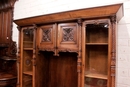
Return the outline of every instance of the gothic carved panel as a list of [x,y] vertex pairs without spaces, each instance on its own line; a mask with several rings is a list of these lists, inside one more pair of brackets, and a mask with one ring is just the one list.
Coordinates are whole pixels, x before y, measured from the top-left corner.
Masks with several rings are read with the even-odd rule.
[[78,38],[79,40],[78,35],[79,35],[78,32],[78,24],[76,23],[62,23],[58,25],[58,40],[57,38],[58,42],[57,41],[58,45],[57,48],[58,46],[58,52],[68,51],[71,52],[77,52],[78,48],[77,50],[79,44],[78,43]]
[[39,36],[38,42],[38,46],[39,50],[40,50],[44,51],[42,50],[49,51],[53,51],[53,53],[55,48],[53,47],[56,47],[55,44],[56,46],[55,41],[56,36],[54,35],[56,35],[55,32],[56,34],[55,30],[56,32],[55,25],[56,24],[51,24],[49,25],[44,25],[38,28],[38,38]]
[[51,32],[52,28],[48,29],[42,29],[43,33],[42,38],[42,42],[47,42],[51,41]]
[[64,42],[65,41],[74,41],[74,29],[72,28],[63,28],[63,37],[62,41]]

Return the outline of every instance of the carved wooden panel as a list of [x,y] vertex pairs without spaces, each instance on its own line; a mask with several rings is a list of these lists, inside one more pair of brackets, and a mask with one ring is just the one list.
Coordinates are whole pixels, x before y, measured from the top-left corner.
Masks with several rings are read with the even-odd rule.
[[72,28],[63,28],[63,33],[62,42],[70,41],[74,41],[74,29]]
[[58,42],[57,48],[58,46],[58,52],[61,51],[62,51],[77,52],[78,50],[78,24],[76,23],[60,23],[62,24],[58,24],[58,37],[57,42],[58,40],[57,44]]
[[55,28],[55,24],[53,25],[54,24],[50,25],[44,25],[38,28],[38,38],[39,36],[38,42],[38,46],[39,50],[50,51],[54,51],[55,49],[54,50],[55,46],[55,41],[56,35],[55,37],[56,33],[55,35],[56,31]]
[[47,42],[51,41],[51,32],[52,28],[48,28],[50,29],[42,29],[43,34],[42,35],[42,42]]

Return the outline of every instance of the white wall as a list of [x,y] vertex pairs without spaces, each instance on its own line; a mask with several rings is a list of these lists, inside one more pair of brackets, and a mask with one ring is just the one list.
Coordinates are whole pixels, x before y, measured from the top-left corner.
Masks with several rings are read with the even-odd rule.
[[[14,15],[14,19],[18,19],[30,17],[40,15],[53,13],[70,10],[85,8],[95,7],[99,6],[112,4],[119,3],[124,3],[124,17],[119,21],[117,31],[117,63],[116,70],[117,68],[116,81],[116,87],[130,87],[130,0],[90,0],[92,1],[84,0],[18,0],[15,4]],[[14,23],[13,25],[13,40],[17,42],[18,42],[18,32]]]
[[117,32],[118,30],[117,34],[118,32],[117,38],[118,42],[117,43],[117,50],[118,48],[117,52],[118,50],[117,54],[118,52],[117,57],[117,87],[130,87],[130,0],[125,2],[124,3],[124,16],[120,21],[118,24],[118,27]]

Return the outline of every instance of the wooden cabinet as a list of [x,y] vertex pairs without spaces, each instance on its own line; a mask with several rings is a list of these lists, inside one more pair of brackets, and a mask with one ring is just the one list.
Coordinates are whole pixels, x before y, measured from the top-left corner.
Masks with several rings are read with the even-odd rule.
[[67,12],[64,12],[46,15],[35,17],[25,19],[15,20],[15,22],[19,27],[19,49],[18,56],[19,64],[18,87],[75,87],[115,87],[115,76],[116,44],[115,38],[116,34],[116,19],[119,19],[122,15],[118,16],[118,13],[122,12],[122,4],[113,5],[89,9],[85,9]]
[[52,51],[56,54],[53,55],[58,55],[59,52],[67,52],[65,51],[72,52],[78,52],[78,30],[79,32],[78,27],[78,23],[54,23],[56,24],[45,25],[41,26],[37,29],[39,37],[38,42],[38,46],[39,50],[46,51]]
[[35,56],[36,48],[35,42],[36,44],[35,39],[36,41],[35,36],[35,34],[36,32],[34,27],[32,26],[28,26],[26,27],[22,27],[20,35],[21,35],[20,41],[21,43],[21,47],[20,45],[21,51],[20,49],[21,54],[20,58],[21,60],[19,61],[23,63],[20,65],[20,74],[21,78],[20,83],[21,83],[21,87],[32,87],[33,83],[32,83],[35,79],[35,58],[36,60]]
[[101,20],[96,20],[86,21],[83,23],[85,34],[85,62],[84,60],[85,66],[85,72],[84,76],[85,80],[85,87],[89,86],[98,87],[111,87],[109,86],[110,74],[110,67],[109,67],[111,56],[110,58],[111,52],[111,39],[112,41],[111,35],[112,33],[111,24],[109,19],[99,19]]

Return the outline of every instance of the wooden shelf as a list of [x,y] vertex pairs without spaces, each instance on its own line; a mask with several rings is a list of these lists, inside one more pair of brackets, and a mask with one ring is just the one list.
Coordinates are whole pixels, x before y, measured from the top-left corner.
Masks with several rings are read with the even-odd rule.
[[7,61],[16,61],[18,59],[14,56],[15,57],[7,56],[1,56],[0,59]]
[[0,73],[0,81],[4,80],[2,81],[7,80],[16,79],[18,77],[16,76],[15,76],[9,73],[1,72]]
[[86,43],[86,45],[108,45],[108,43]]
[[27,75],[31,75],[32,77],[33,73],[32,71],[25,71],[27,72],[22,72]]
[[32,79],[24,79],[24,81],[25,83],[30,82],[32,82]]
[[33,48],[22,48],[25,50],[33,50]]
[[99,74],[94,74],[90,73],[92,74],[86,74],[85,77],[86,77],[92,78],[103,79],[107,80],[107,75]]

